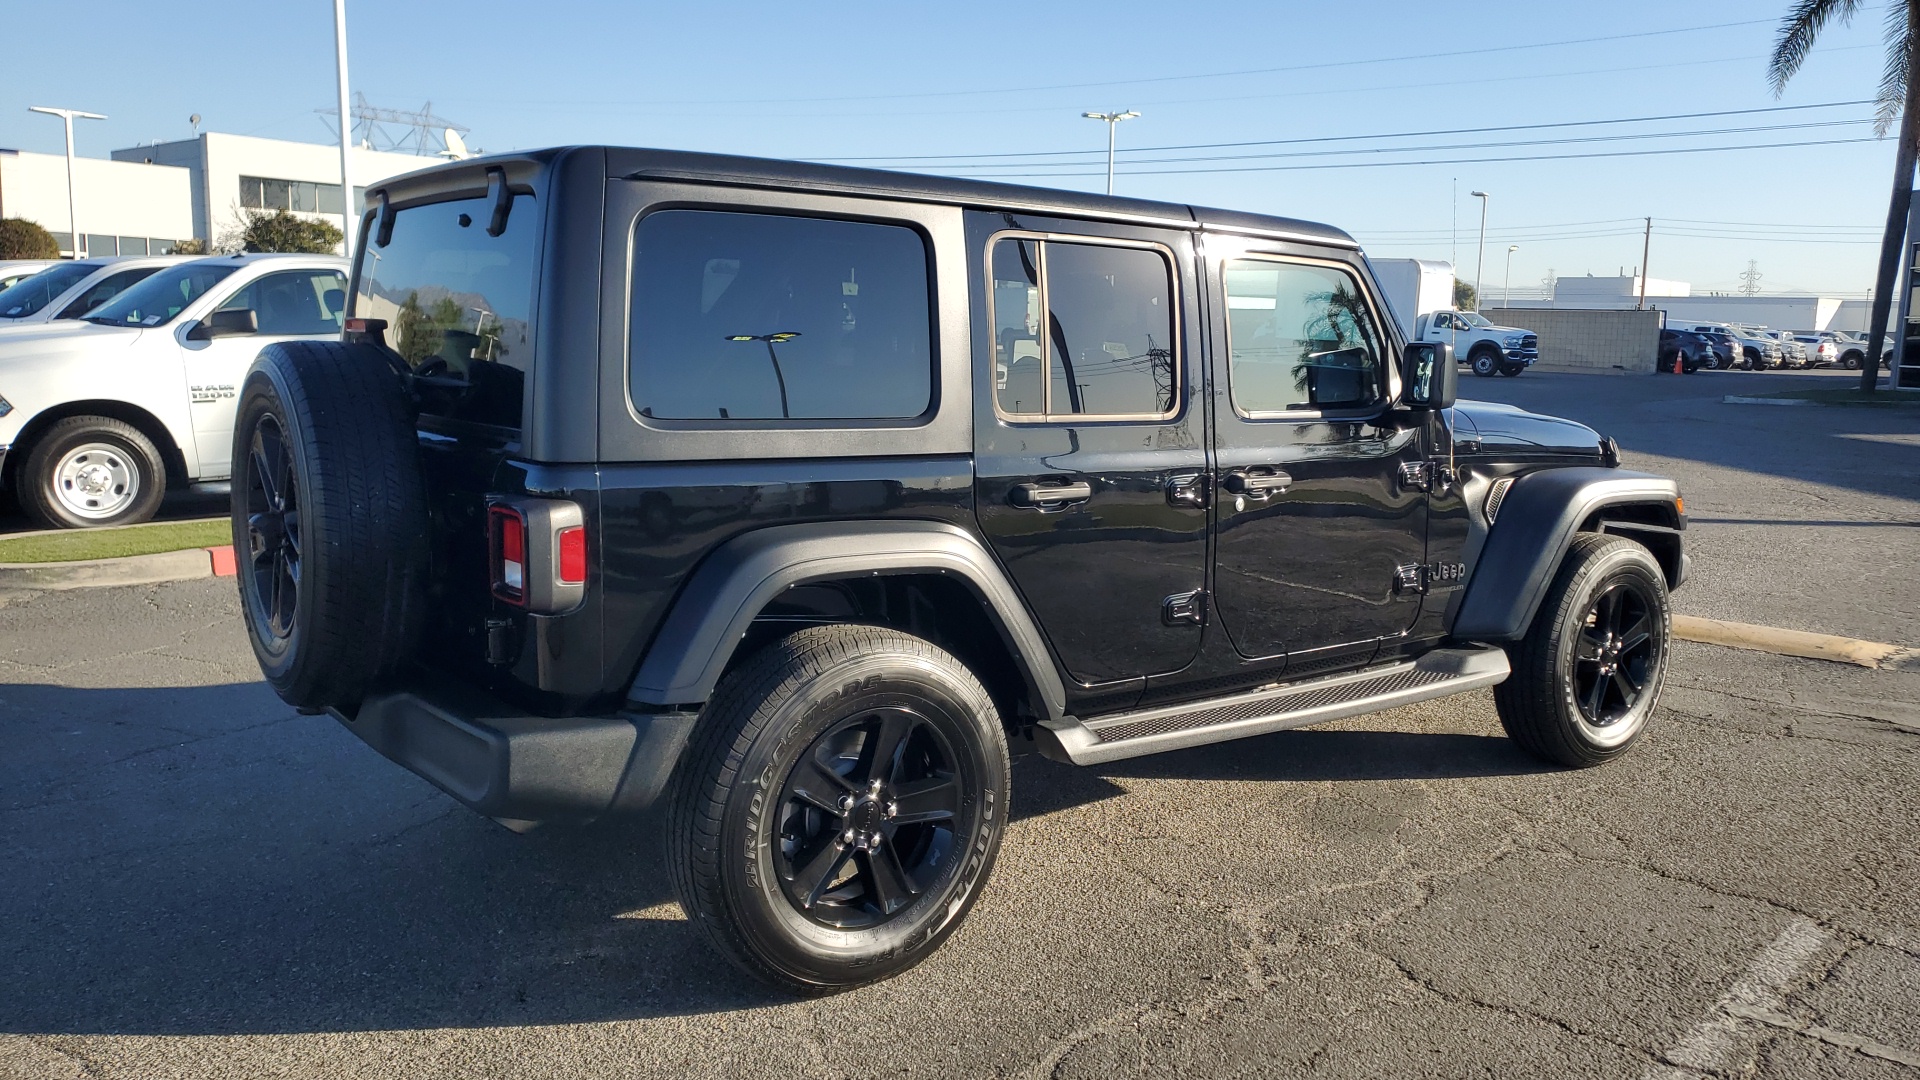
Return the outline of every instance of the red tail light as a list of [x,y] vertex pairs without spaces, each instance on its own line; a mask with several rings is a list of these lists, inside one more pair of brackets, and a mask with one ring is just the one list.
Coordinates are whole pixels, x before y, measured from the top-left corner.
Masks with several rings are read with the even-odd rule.
[[[496,504],[490,508],[489,518],[491,537],[492,569],[492,593],[500,599],[521,606],[525,606],[527,585],[526,522],[522,513],[514,507]],[[581,557],[584,564],[584,543]]]
[[583,526],[572,526],[561,529],[557,534],[558,551],[557,558],[558,580],[562,585],[584,585],[587,577],[586,533]]

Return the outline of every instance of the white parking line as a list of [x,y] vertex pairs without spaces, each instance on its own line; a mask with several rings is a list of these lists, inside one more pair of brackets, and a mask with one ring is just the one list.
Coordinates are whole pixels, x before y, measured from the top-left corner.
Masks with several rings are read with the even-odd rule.
[[1734,1070],[1738,1059],[1751,1054],[1763,1029],[1741,1014],[1760,1013],[1778,1014],[1784,1009],[1784,987],[1798,977],[1812,958],[1831,940],[1830,935],[1811,921],[1797,916],[1753,961],[1740,979],[1720,997],[1703,1019],[1670,1050],[1661,1055],[1668,1064],[1649,1065],[1641,1080],[1693,1080],[1703,1074]]

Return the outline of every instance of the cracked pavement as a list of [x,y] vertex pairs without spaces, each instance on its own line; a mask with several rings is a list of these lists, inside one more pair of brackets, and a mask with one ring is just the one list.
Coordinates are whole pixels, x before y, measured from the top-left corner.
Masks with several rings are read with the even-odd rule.
[[[1920,1077],[1920,676],[1679,643],[1661,712],[1634,754],[1601,770],[1543,768],[1507,743],[1484,692],[1265,738],[1082,770],[1027,757],[1015,765],[1013,818],[992,883],[963,929],[926,964],[885,984],[816,1001],[785,1001],[734,975],[693,937],[672,900],[653,820],[516,836],[478,818],[368,749],[328,718],[297,716],[259,682],[228,580],[0,598],[0,988],[0,1078],[167,1077],[1195,1076]],[[1707,373],[1687,380],[1530,375],[1465,388],[1590,421],[1623,441],[1630,460],[1678,474],[1694,515],[1695,580],[1675,597],[1682,612],[1920,645],[1920,446],[1870,437],[1914,430],[1911,413],[1722,406],[1718,395],[1794,377]]]

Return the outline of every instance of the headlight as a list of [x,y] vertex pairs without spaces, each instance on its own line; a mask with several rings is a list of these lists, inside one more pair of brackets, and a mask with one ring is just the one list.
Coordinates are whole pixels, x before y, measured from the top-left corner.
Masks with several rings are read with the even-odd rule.
[[1520,335],[1510,335],[1505,340],[1506,346],[1510,348],[1518,348],[1522,345],[1524,338]]
[[2,396],[0,396],[0,419],[8,415],[13,411],[13,406]]

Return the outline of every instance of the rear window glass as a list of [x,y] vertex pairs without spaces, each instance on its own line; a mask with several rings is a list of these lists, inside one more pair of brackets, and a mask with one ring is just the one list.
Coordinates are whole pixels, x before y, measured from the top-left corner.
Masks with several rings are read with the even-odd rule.
[[925,413],[931,401],[932,355],[927,247],[918,231],[905,227],[847,220],[708,211],[668,210],[647,215],[636,225],[630,346],[633,406],[645,417],[676,420],[877,420],[913,418]]
[[487,234],[493,204],[484,197],[433,203],[396,211],[390,241],[385,247],[371,245],[360,255],[360,286],[353,315],[387,322],[387,340],[417,373],[444,380],[421,385],[423,411],[453,419],[516,428],[521,424],[525,374],[532,361],[530,330],[539,222],[532,196],[516,195],[503,233],[496,237]]

